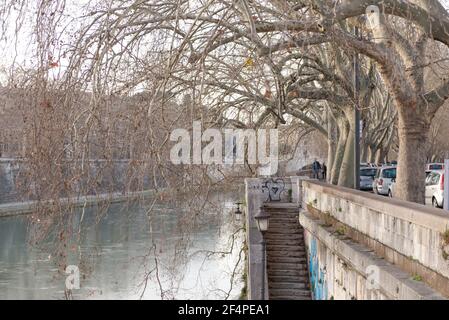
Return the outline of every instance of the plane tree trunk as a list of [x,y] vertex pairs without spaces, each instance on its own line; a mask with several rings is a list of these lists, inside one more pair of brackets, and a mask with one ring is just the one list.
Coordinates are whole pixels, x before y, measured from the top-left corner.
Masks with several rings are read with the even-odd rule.
[[421,112],[416,112],[417,109],[412,106],[401,106],[399,113],[398,131],[399,143],[398,169],[397,174],[397,182],[395,190],[395,194],[399,199],[420,203],[424,203],[425,178],[426,150],[427,139],[430,128],[430,122],[425,114]]
[[330,183],[337,185],[339,180],[340,172],[341,167],[344,155],[349,132],[349,124],[345,117],[343,116],[338,118],[339,137],[337,145],[334,162],[332,167]]
[[353,110],[350,106],[345,109],[345,114],[348,122],[349,128],[342,162],[338,181],[338,185],[350,188],[354,187],[354,149],[355,145],[354,136],[355,131],[354,124],[354,115]]

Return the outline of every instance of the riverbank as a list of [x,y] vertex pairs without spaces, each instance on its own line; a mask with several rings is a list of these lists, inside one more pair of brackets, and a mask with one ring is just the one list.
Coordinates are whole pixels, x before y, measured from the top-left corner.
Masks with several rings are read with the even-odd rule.
[[[139,199],[154,195],[158,191],[154,189],[128,193],[127,194],[119,193],[113,193],[94,195],[59,199],[59,204],[66,205],[71,205],[77,207],[92,206],[102,202],[114,203],[127,201],[131,199]],[[52,200],[46,201],[31,201],[19,202],[0,204],[0,217],[6,217],[29,214],[35,212],[39,205],[51,205],[56,201]],[[162,189],[157,190],[161,191]]]

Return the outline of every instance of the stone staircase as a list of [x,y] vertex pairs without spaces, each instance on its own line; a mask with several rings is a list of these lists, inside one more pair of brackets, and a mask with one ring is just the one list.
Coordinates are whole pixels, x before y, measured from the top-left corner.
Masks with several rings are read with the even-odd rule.
[[269,300],[311,300],[307,259],[305,247],[303,229],[299,223],[299,209],[296,204],[271,202],[264,205],[263,209],[270,214],[270,220],[269,229],[266,234],[267,264],[267,271],[269,294]]

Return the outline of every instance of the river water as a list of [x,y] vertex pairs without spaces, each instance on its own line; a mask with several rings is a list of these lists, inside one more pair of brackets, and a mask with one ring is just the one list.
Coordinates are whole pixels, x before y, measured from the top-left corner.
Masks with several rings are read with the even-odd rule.
[[[143,204],[129,206],[122,204],[111,205],[100,219],[95,208],[89,208],[83,214],[79,211],[73,214],[73,226],[80,232],[70,235],[70,241],[60,241],[55,230],[43,242],[36,243],[33,237],[35,227],[28,216],[0,218],[0,299],[65,299],[66,278],[65,267],[69,265],[78,270],[80,288],[71,290],[73,299],[209,299],[238,298],[243,285],[241,274],[244,266],[244,257],[241,253],[243,235],[242,230],[231,237],[242,225],[234,219],[233,208],[239,194],[215,194],[211,203],[204,208],[194,224],[186,211],[169,203],[155,206],[149,219],[147,214],[148,206]],[[63,268],[56,259],[61,253],[66,257]],[[234,270],[239,271],[233,278]],[[233,247],[231,239],[235,239]]]

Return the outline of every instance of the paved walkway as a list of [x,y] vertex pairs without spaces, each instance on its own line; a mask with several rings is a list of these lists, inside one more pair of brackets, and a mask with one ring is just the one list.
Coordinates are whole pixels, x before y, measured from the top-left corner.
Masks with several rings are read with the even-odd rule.
[[270,215],[270,222],[269,229],[266,236],[267,246],[267,269],[269,296],[269,300],[311,300],[311,293],[310,289],[306,250],[305,249],[303,228],[299,225],[299,209],[296,204],[288,203],[274,203],[264,204],[264,208]]

